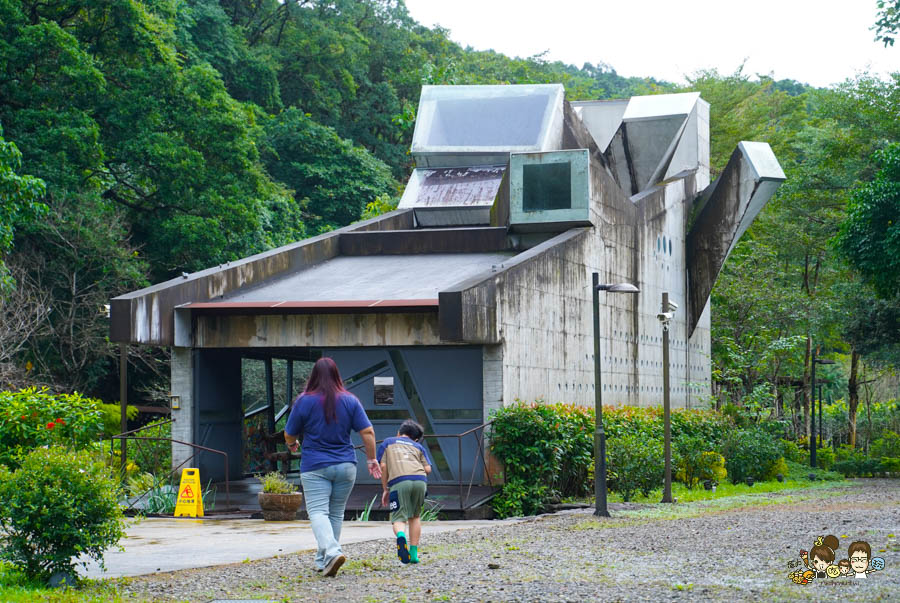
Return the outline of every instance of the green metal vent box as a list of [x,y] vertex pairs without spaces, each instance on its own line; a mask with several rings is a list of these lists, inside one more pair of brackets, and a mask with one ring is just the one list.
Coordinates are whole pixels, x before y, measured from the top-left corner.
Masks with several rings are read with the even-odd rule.
[[590,203],[589,162],[588,149],[532,153],[511,153],[510,158],[510,227],[514,230],[525,232],[564,230],[574,226],[591,224],[589,213]]

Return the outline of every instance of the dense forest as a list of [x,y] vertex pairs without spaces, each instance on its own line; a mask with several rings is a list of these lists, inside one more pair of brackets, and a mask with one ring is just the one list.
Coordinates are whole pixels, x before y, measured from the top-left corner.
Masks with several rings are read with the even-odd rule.
[[[445,31],[416,24],[400,0],[0,0],[0,381],[7,389],[40,383],[116,401],[116,364],[102,307],[118,294],[336,228],[392,207],[412,166],[408,151],[422,84],[563,83],[569,101],[695,90],[710,103],[713,176],[739,140],[769,141],[789,178],[734,251],[713,293],[714,404],[759,417],[793,409],[794,422],[808,416],[812,352],[839,361],[823,370],[830,397],[846,399],[852,418],[861,400],[896,398],[896,380],[890,379],[900,355],[900,72],[883,79],[866,73],[827,90],[742,72],[693,74],[685,87],[651,79],[622,77],[609,65],[570,66],[535,57],[517,58],[458,46]],[[162,352],[132,348],[134,398],[160,400],[167,385],[167,360]],[[891,45],[897,29],[897,2],[885,2],[876,23],[879,39]]]

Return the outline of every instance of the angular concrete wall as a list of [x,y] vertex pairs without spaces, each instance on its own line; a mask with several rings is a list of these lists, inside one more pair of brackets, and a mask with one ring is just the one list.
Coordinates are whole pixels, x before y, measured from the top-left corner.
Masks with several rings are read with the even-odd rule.
[[[670,329],[671,391],[674,406],[698,406],[701,396],[708,395],[710,374],[708,316],[691,338],[687,333],[685,258],[687,211],[699,185],[696,172],[683,173],[663,186],[653,187],[635,199],[629,199],[595,156],[591,168],[591,220],[597,227],[570,229],[483,274],[442,293],[442,308],[451,296],[459,307],[457,324],[442,324],[442,339],[481,344],[494,351],[485,357],[484,374],[496,375],[496,364],[502,362],[502,402],[508,404],[517,399],[574,402],[591,406],[595,400],[590,280],[592,271],[600,272],[602,282],[631,282],[641,287],[640,295],[600,294],[601,368],[605,404],[657,405],[662,397],[662,332],[657,316],[663,290],[682,305]],[[497,390],[486,393],[485,405],[497,406]]]
[[785,176],[769,145],[765,143],[743,141],[739,144],[719,178],[704,190],[692,211],[693,221],[689,229],[686,264],[690,285],[690,331],[697,325],[715,282],[729,254],[765,204],[784,180]]

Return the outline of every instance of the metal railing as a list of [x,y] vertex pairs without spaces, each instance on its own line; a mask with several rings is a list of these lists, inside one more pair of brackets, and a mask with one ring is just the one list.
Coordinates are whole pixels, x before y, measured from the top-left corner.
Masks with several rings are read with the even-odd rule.
[[[437,485],[457,485],[460,509],[463,510],[467,508],[472,489],[475,484],[477,471],[480,462],[483,478],[492,487],[494,486],[487,463],[484,442],[485,430],[492,425],[493,420],[458,434],[426,434],[423,438],[423,442],[433,438],[457,438],[457,472],[458,476],[456,480],[444,481]],[[463,466],[462,462],[463,450],[463,439],[467,436],[472,436],[477,446],[477,455],[469,476],[468,481],[464,481],[462,476]],[[376,447],[383,442],[384,440],[376,441]],[[363,445],[358,445],[355,449],[362,449]],[[462,495],[465,488],[465,497]]]
[[[171,454],[172,443],[192,447],[193,453],[179,464],[171,468],[164,479],[156,480],[157,484],[169,482],[178,471],[186,466],[189,461],[194,461],[194,466],[197,466],[197,455],[199,450],[223,456],[226,500],[226,508],[230,508],[230,488],[228,454],[223,451],[167,437],[138,436],[134,434],[166,425],[176,422],[174,418],[166,421],[145,426],[115,435],[110,438],[111,450],[111,456],[114,455],[115,444],[116,440],[122,440],[136,442],[139,451],[145,442],[168,442],[168,454]],[[148,490],[134,498],[126,508],[126,510],[133,510],[136,504],[149,495],[152,490]],[[158,464],[162,459],[155,456],[150,459],[154,464]],[[159,455],[159,450],[151,450],[154,455]],[[124,485],[126,476],[124,472],[121,476]],[[121,466],[126,465],[124,458]]]

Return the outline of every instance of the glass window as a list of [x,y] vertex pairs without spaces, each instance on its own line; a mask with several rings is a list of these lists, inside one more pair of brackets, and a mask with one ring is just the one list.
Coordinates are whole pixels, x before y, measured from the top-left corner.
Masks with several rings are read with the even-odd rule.
[[571,163],[527,164],[523,166],[523,211],[528,212],[571,208]]
[[424,144],[429,147],[506,146],[533,146],[538,144],[547,100],[546,96],[518,96],[518,97],[483,99],[479,98],[447,100],[436,103],[430,129]]
[[537,150],[543,147],[552,122],[561,122],[563,95],[563,88],[560,84],[542,85],[423,86],[412,147],[413,152],[438,152],[449,149],[508,148],[531,148]]

